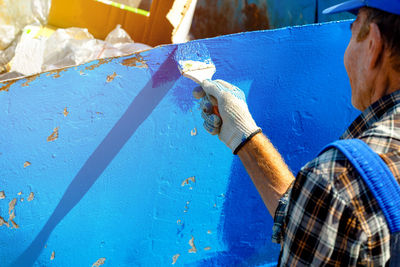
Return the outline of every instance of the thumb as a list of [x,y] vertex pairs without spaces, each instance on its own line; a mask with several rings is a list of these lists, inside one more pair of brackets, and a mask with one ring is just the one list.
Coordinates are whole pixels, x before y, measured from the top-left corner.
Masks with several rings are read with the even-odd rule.
[[206,93],[206,94],[215,98],[219,103],[219,101],[221,94],[221,90],[216,82],[209,79],[205,80],[201,83],[201,86]]

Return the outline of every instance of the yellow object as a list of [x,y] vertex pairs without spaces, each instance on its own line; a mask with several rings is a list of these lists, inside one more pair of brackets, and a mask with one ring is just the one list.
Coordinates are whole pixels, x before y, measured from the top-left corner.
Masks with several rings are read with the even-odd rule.
[[[82,0],[52,0],[51,8],[48,20],[48,24],[57,28],[78,27],[87,28],[92,35],[98,39],[105,39],[108,33],[114,29],[119,23],[124,30],[128,32],[132,39],[136,42],[144,43],[153,46],[171,43],[173,34],[176,27],[166,18],[168,14],[173,7],[175,2],[190,2],[193,0],[153,0],[151,7],[150,14],[140,11],[135,11],[130,8],[123,7],[112,4],[106,4],[112,1]],[[186,11],[182,10],[179,14],[184,15]]]

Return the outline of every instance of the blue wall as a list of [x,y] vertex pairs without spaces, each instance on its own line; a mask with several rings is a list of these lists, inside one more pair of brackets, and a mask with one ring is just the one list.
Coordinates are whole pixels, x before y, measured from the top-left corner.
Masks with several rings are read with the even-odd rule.
[[[179,75],[173,56],[176,46],[170,45],[156,48],[136,55],[91,63],[10,83],[0,84],[0,191],[4,190],[6,199],[0,199],[0,216],[8,221],[10,211],[8,203],[17,198],[14,221],[20,228],[1,226],[0,253],[0,266],[33,262],[35,266],[90,266],[101,258],[106,258],[104,266],[166,266],[172,264],[174,255],[179,255],[174,265],[207,266],[229,266],[240,263],[251,266],[266,265],[276,262],[280,247],[270,242],[272,220],[240,162],[216,137],[208,135],[203,128],[197,102],[190,95],[195,84]],[[201,40],[209,49],[217,68],[216,78],[222,78],[241,87],[246,92],[250,109],[258,123],[283,155],[292,170],[296,172],[327,143],[337,138],[358,113],[350,105],[350,87],[342,62],[343,54],[350,36],[349,22],[342,22],[269,31],[246,33]],[[47,139],[58,126],[58,138],[53,141]],[[189,242],[192,238],[198,252],[194,253]],[[32,191],[34,200],[26,200]],[[194,181],[183,182],[192,176]],[[50,259],[54,250],[54,260]]]

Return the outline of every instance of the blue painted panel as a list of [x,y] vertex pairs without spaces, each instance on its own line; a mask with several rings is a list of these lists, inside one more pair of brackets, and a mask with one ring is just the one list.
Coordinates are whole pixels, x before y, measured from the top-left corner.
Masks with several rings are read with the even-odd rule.
[[[176,260],[175,265],[214,266],[229,266],[239,263],[252,266],[275,263],[280,247],[270,243],[272,220],[240,162],[217,138],[209,135],[203,129],[198,105],[190,93],[195,84],[179,75],[173,56],[176,45],[157,48],[131,56],[95,62],[6,84],[0,85],[0,191],[4,190],[5,198],[0,200],[0,216],[7,221],[12,213],[12,199],[17,199],[14,221],[20,228],[1,226],[0,253],[0,266],[7,266],[18,259],[17,264],[35,262],[33,266],[90,266],[101,258],[105,258],[104,266],[163,266],[172,264]],[[241,87],[247,95],[249,106],[256,120],[283,155],[294,173],[327,143],[337,138],[357,114],[350,104],[350,89],[342,59],[350,34],[348,22],[343,22],[270,31],[246,33],[201,40],[208,48],[217,68],[216,78],[222,78]],[[35,199],[27,201],[32,191]]]

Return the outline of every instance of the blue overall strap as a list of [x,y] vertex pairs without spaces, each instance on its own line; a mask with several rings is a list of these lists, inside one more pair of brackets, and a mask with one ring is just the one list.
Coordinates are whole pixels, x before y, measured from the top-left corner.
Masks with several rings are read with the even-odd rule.
[[326,146],[320,154],[331,147],[335,147],[343,153],[357,170],[362,178],[373,194],[383,212],[389,227],[391,233],[395,233],[400,231],[400,187],[393,175],[384,161],[365,143],[359,139],[351,139],[349,140],[344,140],[336,141]]

